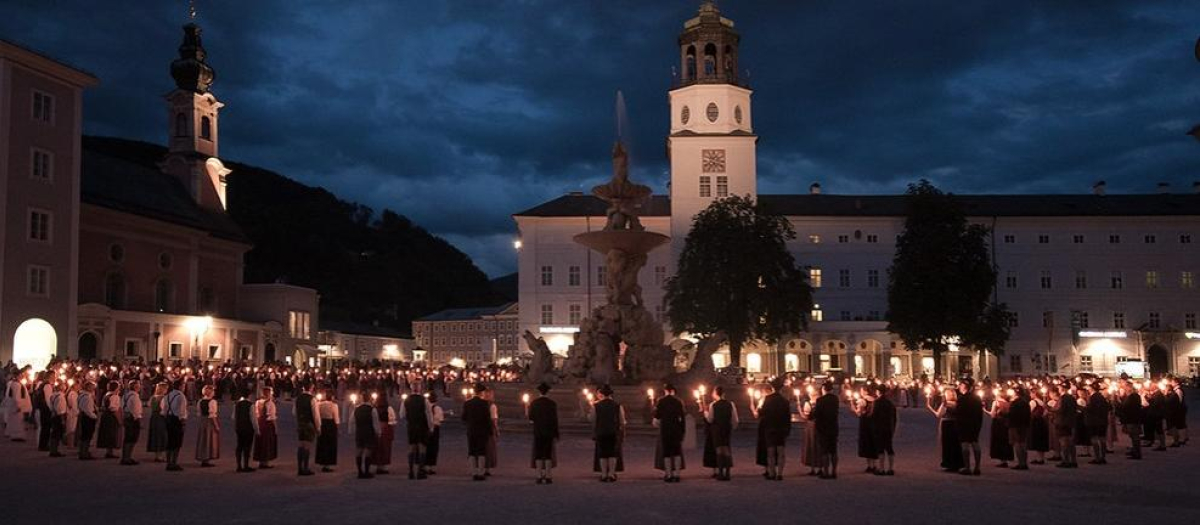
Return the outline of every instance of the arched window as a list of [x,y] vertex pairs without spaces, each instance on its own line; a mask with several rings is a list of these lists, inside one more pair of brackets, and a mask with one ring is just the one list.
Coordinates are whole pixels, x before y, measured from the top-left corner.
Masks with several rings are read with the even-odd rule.
[[710,43],[705,46],[704,53],[704,73],[706,77],[716,76],[716,58],[717,50],[715,44]]
[[735,75],[737,70],[736,56],[731,45],[725,45],[723,52],[723,71],[731,76]]
[[695,46],[689,46],[686,51],[684,80],[687,81],[695,80],[696,76],[696,51]]
[[200,135],[202,139],[211,140],[211,121],[209,117],[203,116],[201,119],[201,126]]
[[105,278],[104,300],[106,305],[114,309],[124,309],[125,305],[126,287],[125,280],[122,274],[118,273],[111,273]]
[[185,137],[189,135],[187,118],[185,114],[181,112],[176,115],[175,120],[175,135],[178,137]]
[[173,287],[171,282],[167,279],[161,279],[155,283],[154,296],[154,307],[156,312],[169,312],[173,310]]

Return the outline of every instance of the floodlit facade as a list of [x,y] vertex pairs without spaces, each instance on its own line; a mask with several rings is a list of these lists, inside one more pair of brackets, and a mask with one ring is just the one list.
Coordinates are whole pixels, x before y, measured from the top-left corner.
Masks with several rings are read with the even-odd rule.
[[[1116,373],[1122,361],[1145,361],[1152,373],[1196,374],[1200,367],[1200,299],[1195,278],[1200,269],[1200,196],[1193,187],[1181,193],[1161,184],[1153,193],[1110,196],[1101,181],[1086,195],[960,195],[971,220],[992,228],[993,256],[999,272],[996,297],[1015,313],[1011,339],[1003,356],[950,352],[943,358],[946,371],[989,376],[1043,373]],[[801,195],[759,195],[756,184],[756,135],[752,127],[751,90],[737,69],[740,36],[711,2],[705,2],[696,17],[687,21],[679,38],[681,63],[674,88],[669,93],[671,130],[667,140],[671,172],[670,195],[655,195],[644,205],[642,222],[648,230],[670,234],[673,248],[652,253],[640,276],[647,306],[663,320],[663,284],[671,275],[694,216],[713,201],[731,195],[751,195],[772,211],[788,216],[798,236],[789,246],[799,264],[808,267],[815,294],[808,332],[788,336],[777,344],[755,343],[743,349],[741,365],[753,373],[841,371],[852,375],[913,376],[934,371],[931,353],[907,349],[886,327],[888,272],[904,222],[903,195],[839,195],[824,193],[818,183]],[[595,197],[574,192],[514,215],[519,231],[519,327],[544,337],[556,353],[565,354],[581,319],[604,301],[603,261],[572,241],[572,236],[604,226],[605,204]],[[728,351],[714,357],[720,367],[728,364]],[[686,341],[667,335],[664,341],[678,347]]]
[[69,353],[74,350],[79,239],[80,152],[83,90],[99,83],[93,75],[15,44],[0,39],[0,364],[14,359],[19,365],[32,364],[39,369],[50,355]]
[[413,321],[413,336],[417,345],[413,352],[413,360],[435,367],[446,365],[463,366],[510,362],[519,356],[518,306],[516,302],[492,307],[462,308],[444,310]]

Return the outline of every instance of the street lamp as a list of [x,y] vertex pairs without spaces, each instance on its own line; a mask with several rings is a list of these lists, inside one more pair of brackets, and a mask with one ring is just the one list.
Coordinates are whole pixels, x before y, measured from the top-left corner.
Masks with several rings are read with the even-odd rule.
[[204,316],[202,317],[193,317],[188,319],[185,323],[193,338],[193,357],[199,357],[200,338],[209,330],[212,325],[213,318],[210,316]]

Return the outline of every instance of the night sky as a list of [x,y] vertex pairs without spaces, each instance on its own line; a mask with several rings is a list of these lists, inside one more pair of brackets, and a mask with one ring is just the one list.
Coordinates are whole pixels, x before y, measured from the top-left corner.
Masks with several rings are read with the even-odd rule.
[[[271,169],[378,209],[391,207],[458,245],[493,277],[515,269],[513,213],[573,190],[585,190],[609,175],[615,92],[623,89],[628,105],[634,178],[663,190],[668,177],[664,147],[669,121],[666,92],[679,57],[675,37],[700,0],[389,0],[367,1],[200,0],[198,19],[217,79],[212,90],[227,105],[221,113],[221,157]],[[1080,193],[1102,178],[1113,192],[1151,192],[1159,180],[1186,192],[1200,176],[1200,145],[1183,133],[1200,120],[1200,69],[1192,50],[1200,29],[1200,7],[1193,1],[776,1],[727,0],[719,4],[743,35],[740,65],[751,73],[759,147],[759,188],[762,193],[799,193],[818,180],[830,193],[894,193],[921,177],[957,193]],[[85,132],[165,143],[166,119],[162,98],[173,86],[168,71],[186,21],[186,1],[122,1],[0,0],[0,35],[97,74],[103,83],[85,98]]]

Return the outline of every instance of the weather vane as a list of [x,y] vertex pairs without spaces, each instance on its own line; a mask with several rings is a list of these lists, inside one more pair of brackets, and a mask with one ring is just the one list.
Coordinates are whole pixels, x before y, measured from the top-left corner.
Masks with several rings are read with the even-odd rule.
[[196,12],[195,0],[189,0],[189,17],[192,21],[196,18],[197,10]]

